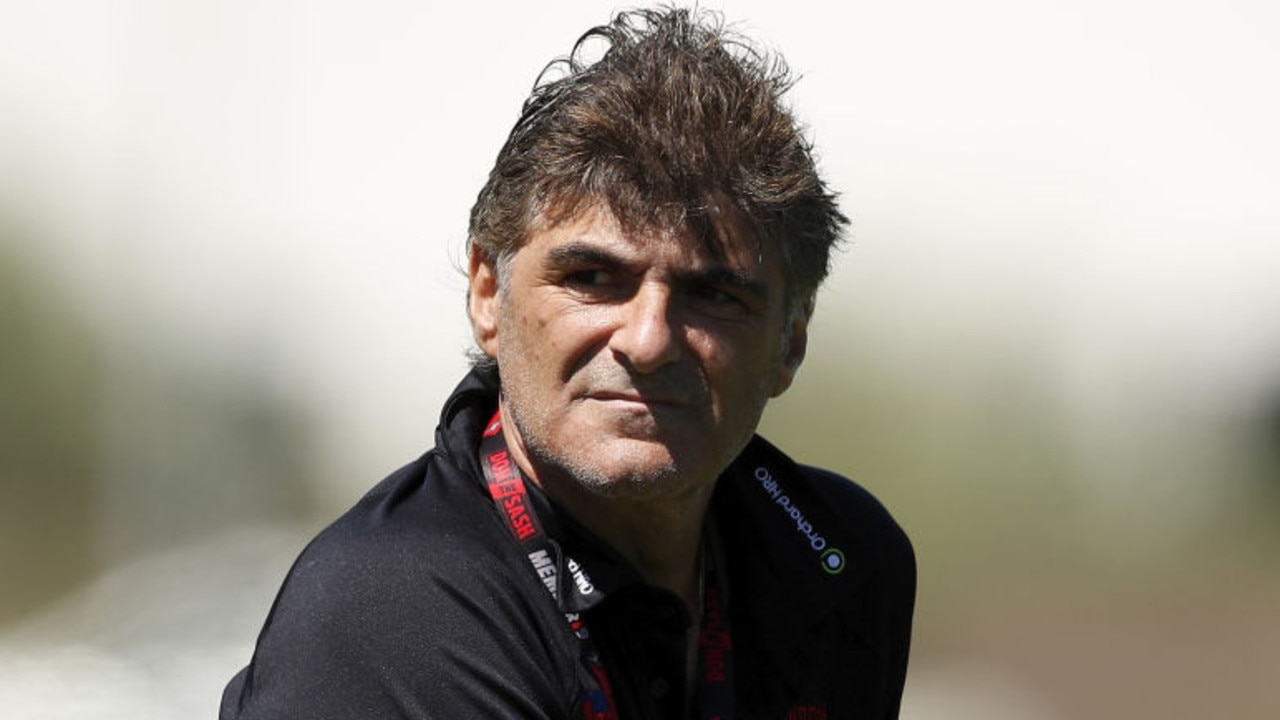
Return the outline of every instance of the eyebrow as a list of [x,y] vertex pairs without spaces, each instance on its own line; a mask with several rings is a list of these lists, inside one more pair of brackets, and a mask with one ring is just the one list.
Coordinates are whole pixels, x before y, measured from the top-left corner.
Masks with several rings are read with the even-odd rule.
[[612,267],[622,267],[628,264],[624,258],[612,252],[581,241],[574,241],[552,248],[547,254],[545,265],[552,267],[571,265],[598,265]]
[[[724,264],[716,264],[704,269],[676,273],[675,278],[678,282],[689,284],[709,284],[733,288],[761,299],[768,298],[767,283],[744,271]],[[633,264],[628,259],[611,251],[583,241],[572,241],[549,250],[545,262],[546,267],[560,267],[580,265],[589,265],[607,268],[626,268]]]

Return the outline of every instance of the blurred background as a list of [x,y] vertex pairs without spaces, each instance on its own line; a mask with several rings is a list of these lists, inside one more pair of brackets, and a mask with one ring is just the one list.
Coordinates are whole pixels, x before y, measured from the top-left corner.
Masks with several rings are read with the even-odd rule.
[[[770,408],[763,432],[798,456],[852,476],[880,496],[914,538],[921,568],[915,642],[903,713],[905,720],[1280,718],[1280,133],[1280,9],[1266,0],[846,3],[702,2],[786,57],[802,79],[790,97],[855,225],[819,304],[808,361],[794,389]],[[429,447],[440,404],[464,371],[468,340],[460,267],[468,209],[538,70],[615,7],[601,2],[486,3],[158,0],[0,0],[0,709],[11,718],[214,718],[223,683],[245,663],[280,580],[306,540],[383,476]]]

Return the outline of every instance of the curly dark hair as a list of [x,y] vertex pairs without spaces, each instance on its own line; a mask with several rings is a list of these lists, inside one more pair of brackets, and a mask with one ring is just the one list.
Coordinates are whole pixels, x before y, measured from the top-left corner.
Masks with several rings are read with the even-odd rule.
[[573,216],[585,203],[604,203],[625,229],[689,230],[713,248],[719,243],[707,209],[715,197],[729,200],[760,242],[774,242],[783,254],[790,300],[810,300],[827,273],[831,251],[848,223],[816,169],[810,142],[781,99],[794,82],[786,62],[726,28],[720,14],[665,7],[619,12],[610,23],[585,32],[568,55],[549,64],[540,75],[470,214],[469,244],[502,268],[535,227],[550,227]]

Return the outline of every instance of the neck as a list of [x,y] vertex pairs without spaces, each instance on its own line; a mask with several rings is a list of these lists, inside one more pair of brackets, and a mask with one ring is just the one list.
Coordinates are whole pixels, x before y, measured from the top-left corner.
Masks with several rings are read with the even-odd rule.
[[693,617],[698,617],[701,607],[701,593],[703,522],[715,482],[697,484],[680,492],[636,497],[606,489],[588,487],[562,472],[555,471],[545,472],[533,464],[513,423],[504,422],[503,431],[514,460],[528,478],[575,519],[625,558],[649,584],[668,589],[681,596]]
[[655,500],[623,499],[598,495],[570,481],[539,483],[547,494],[579,522],[607,543],[637,569],[648,583],[671,590],[681,597],[695,618],[699,615],[701,604],[702,551],[704,519],[711,492],[710,488],[701,488],[684,497]]

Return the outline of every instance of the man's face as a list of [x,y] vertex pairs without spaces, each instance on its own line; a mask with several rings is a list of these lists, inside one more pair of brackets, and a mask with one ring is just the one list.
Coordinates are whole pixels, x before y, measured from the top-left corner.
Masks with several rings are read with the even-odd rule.
[[625,235],[610,212],[594,207],[552,228],[535,230],[510,261],[501,288],[493,266],[477,254],[471,260],[471,315],[480,348],[499,361],[503,393],[503,413],[509,431],[514,425],[517,457],[526,457],[535,478],[566,477],[600,494],[637,499],[673,495],[707,486],[740,451],[755,430],[767,399],[786,390],[804,354],[807,308],[788,313],[782,268],[775,247],[762,247],[728,216],[715,222],[726,252],[719,258],[691,236],[653,233]]

